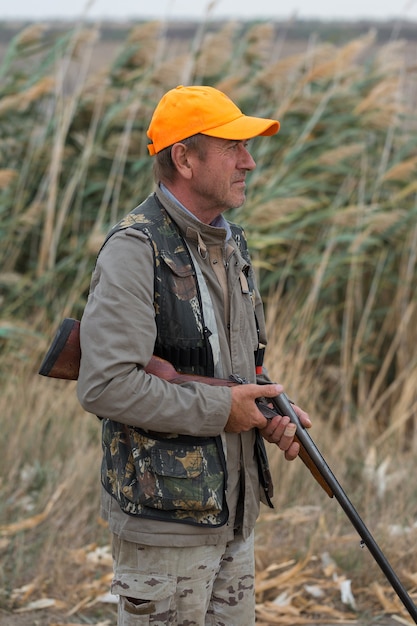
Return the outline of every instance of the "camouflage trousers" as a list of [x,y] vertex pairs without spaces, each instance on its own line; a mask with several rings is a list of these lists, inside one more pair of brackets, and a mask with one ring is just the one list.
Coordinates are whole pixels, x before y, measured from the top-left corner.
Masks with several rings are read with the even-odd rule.
[[112,593],[119,595],[118,626],[255,626],[254,565],[254,533],[245,542],[239,535],[230,543],[215,546],[179,547],[152,547],[132,543],[113,537],[114,577],[112,584]]

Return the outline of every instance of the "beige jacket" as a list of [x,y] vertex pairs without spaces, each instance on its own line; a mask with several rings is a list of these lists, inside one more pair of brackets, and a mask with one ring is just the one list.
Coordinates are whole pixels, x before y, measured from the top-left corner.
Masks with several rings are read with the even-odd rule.
[[[190,435],[211,436],[222,434],[226,449],[228,476],[226,497],[230,513],[228,524],[218,528],[197,527],[179,523],[161,522],[130,516],[122,512],[114,499],[102,489],[102,516],[109,521],[110,530],[126,540],[149,545],[166,545],[175,546],[215,544],[220,540],[233,538],[236,525],[246,538],[252,530],[259,512],[260,490],[257,466],[254,456],[254,431],[238,434],[223,433],[231,405],[231,389],[226,387],[211,387],[197,383],[177,386],[146,373],[136,365],[146,366],[153,354],[156,332],[153,297],[154,286],[152,249],[145,234],[129,228],[113,235],[100,253],[92,278],[90,292],[81,323],[81,347],[82,355],[77,390],[80,403],[87,412],[123,423],[157,431]],[[246,378],[251,382],[255,382],[254,352],[258,344],[254,307],[260,329],[259,341],[266,344],[263,309],[259,294],[253,300],[246,290],[241,270],[245,263],[232,239],[226,242],[226,229],[205,225],[171,201],[158,189],[157,196],[179,227],[200,267],[209,290],[215,311],[224,378],[233,373]],[[244,491],[236,515],[240,487]]]

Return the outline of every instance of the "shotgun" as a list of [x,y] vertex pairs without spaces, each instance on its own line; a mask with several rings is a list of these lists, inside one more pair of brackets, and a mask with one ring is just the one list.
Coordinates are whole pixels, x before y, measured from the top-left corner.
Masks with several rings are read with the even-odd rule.
[[[39,374],[48,377],[69,380],[77,380],[79,372],[81,354],[80,341],[80,322],[72,318],[65,318],[58,329],[50,347],[41,364]],[[188,381],[199,382],[215,386],[232,386],[243,383],[239,377],[229,380],[191,374],[185,374],[177,372],[171,363],[153,354],[149,364],[144,368],[146,372],[174,384],[180,384]],[[333,493],[330,487],[319,471],[307,452],[296,436],[300,444],[299,456],[329,497],[333,497]],[[256,403],[267,419],[276,414],[268,407],[266,403],[261,400]]]
[[[308,432],[301,423],[291,403],[283,392],[282,394],[268,400],[278,414],[288,416],[296,426],[296,438],[300,445],[300,457],[324,490],[331,497],[335,497],[361,538],[361,545],[366,545],[368,549],[415,623],[417,624],[417,608],[375,540],[324,459]],[[78,378],[81,353],[79,333],[80,333],[80,322],[72,318],[64,318],[40,366],[39,374],[48,377],[70,380],[74,380]],[[232,378],[228,380],[177,372],[171,363],[154,355],[144,369],[149,374],[155,375],[175,385],[190,381],[213,385],[233,386],[242,382]],[[273,415],[269,407],[261,400],[257,404],[267,418]]]

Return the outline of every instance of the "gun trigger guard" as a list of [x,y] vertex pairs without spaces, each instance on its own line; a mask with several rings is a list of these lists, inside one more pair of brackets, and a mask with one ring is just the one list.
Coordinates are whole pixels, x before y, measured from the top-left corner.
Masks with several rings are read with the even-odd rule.
[[268,420],[272,419],[274,417],[279,414],[276,410],[268,406],[265,399],[258,399],[257,398],[256,403],[259,409],[265,418]]
[[231,374],[228,379],[239,384],[248,384],[248,380],[247,379],[235,374]]

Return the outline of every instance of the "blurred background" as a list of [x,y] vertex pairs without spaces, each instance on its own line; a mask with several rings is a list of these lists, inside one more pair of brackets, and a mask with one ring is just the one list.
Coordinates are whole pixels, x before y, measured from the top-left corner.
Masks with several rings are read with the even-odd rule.
[[[152,111],[163,93],[178,84],[210,84],[226,92],[246,113],[279,119],[282,127],[276,138],[254,140],[251,147],[258,168],[249,177],[247,203],[226,216],[245,227],[266,308],[269,340],[265,359],[272,378],[284,384],[291,398],[308,410],[314,422],[312,437],[415,601],[417,597],[416,381],[417,137],[417,3],[294,1],[284,3],[191,2],[75,2],[58,7],[57,2],[16,0],[3,8],[0,18],[0,492],[0,623],[22,626],[41,624],[116,624],[114,599],[108,593],[111,570],[108,530],[99,518],[100,429],[98,419],[83,412],[76,399],[75,382],[39,377],[38,368],[63,317],[81,318],[96,257],[108,229],[153,191],[152,162],[148,155],[146,131]],[[288,465],[271,447],[269,451],[275,483],[274,511],[263,509],[257,527],[257,615],[259,624],[381,623],[384,615],[408,624],[406,612],[337,503],[327,496],[299,460]]]

